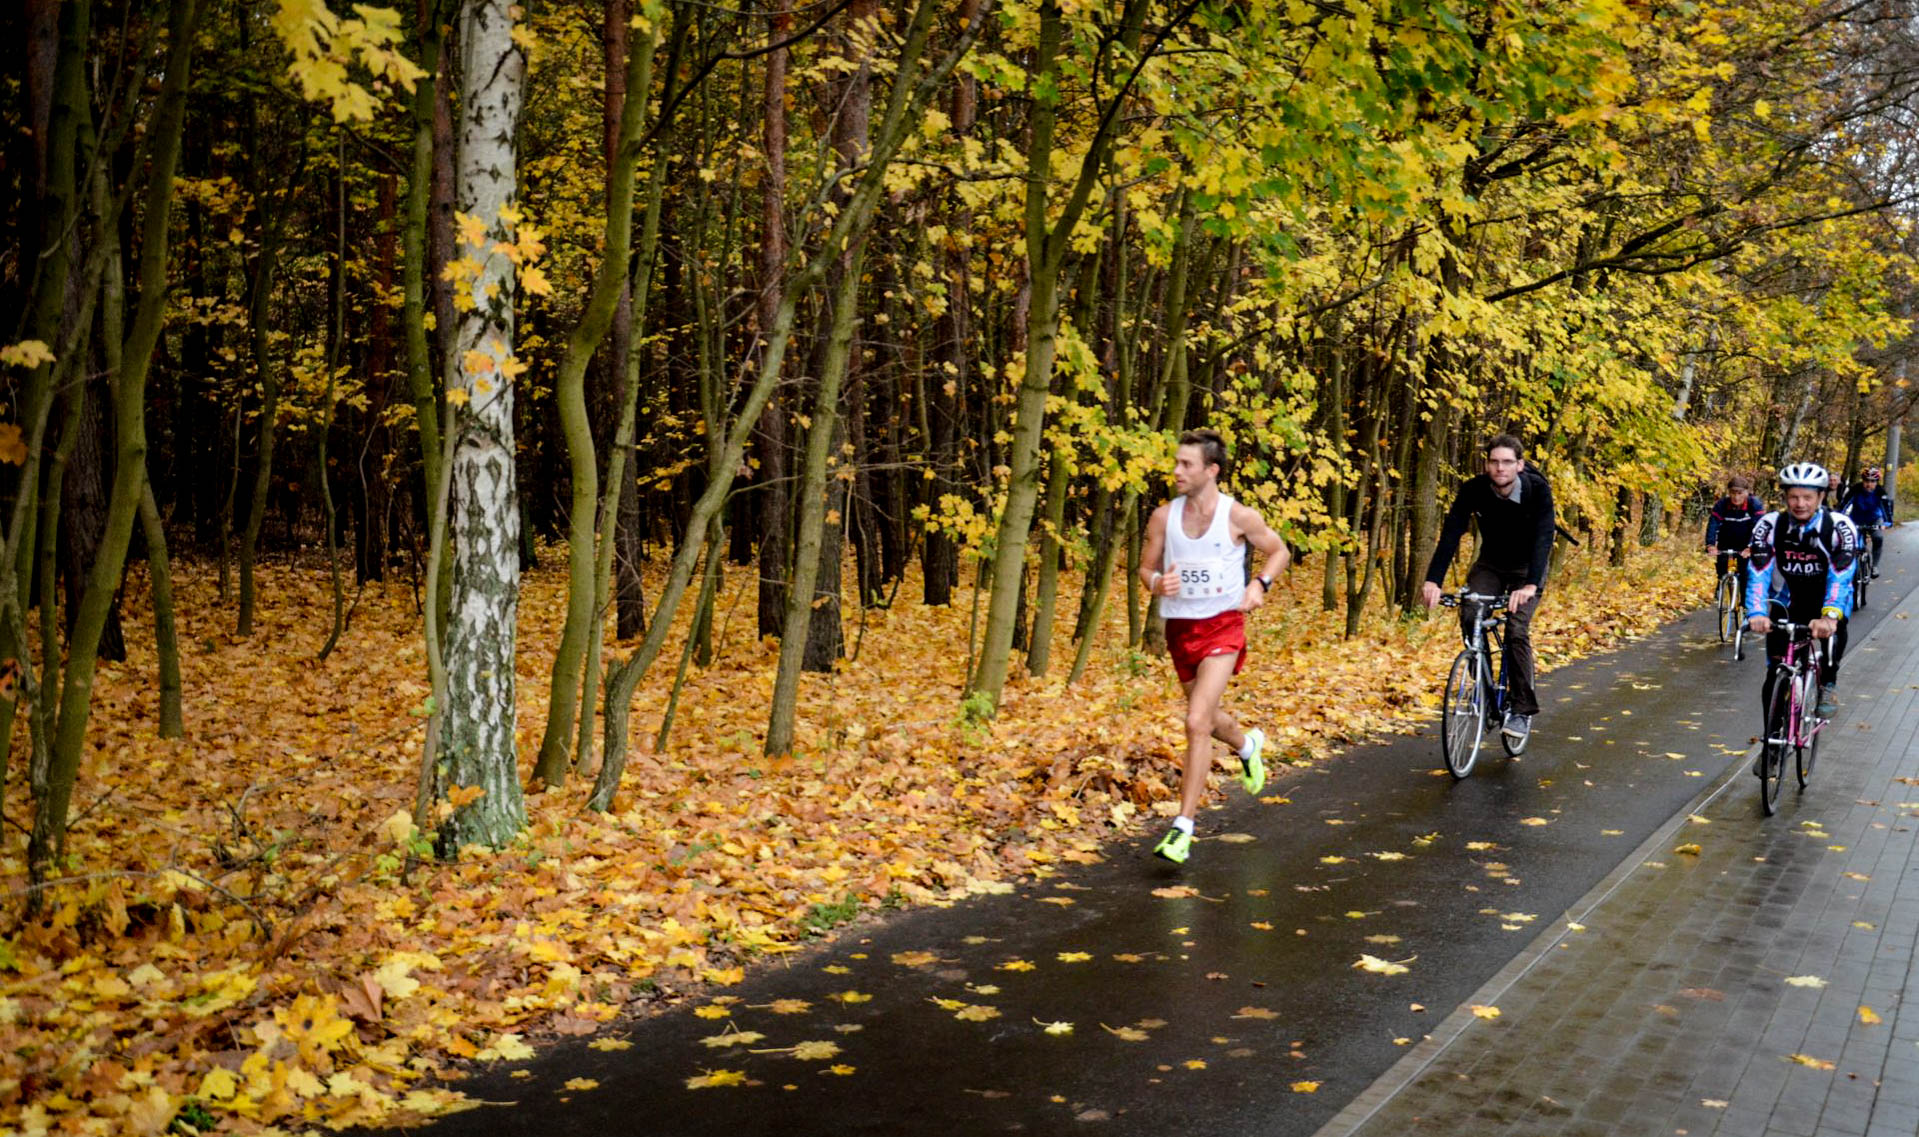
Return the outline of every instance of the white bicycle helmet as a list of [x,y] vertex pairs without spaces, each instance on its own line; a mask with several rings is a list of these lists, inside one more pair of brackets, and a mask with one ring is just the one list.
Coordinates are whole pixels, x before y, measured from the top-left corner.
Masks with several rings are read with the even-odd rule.
[[1807,462],[1792,463],[1779,472],[1777,479],[1782,488],[1811,488],[1823,491],[1828,488],[1830,477],[1827,470],[1815,463]]

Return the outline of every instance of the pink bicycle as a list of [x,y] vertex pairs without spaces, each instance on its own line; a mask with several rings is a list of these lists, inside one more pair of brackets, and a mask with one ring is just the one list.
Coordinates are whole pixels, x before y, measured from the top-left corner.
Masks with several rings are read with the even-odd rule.
[[1767,817],[1775,813],[1784,778],[1787,749],[1792,749],[1798,786],[1802,792],[1810,778],[1817,754],[1819,735],[1829,721],[1817,715],[1820,667],[1823,656],[1823,642],[1812,637],[1810,626],[1776,619],[1771,627],[1787,636],[1787,648],[1767,691],[1769,709],[1758,772],[1761,781],[1762,809]]

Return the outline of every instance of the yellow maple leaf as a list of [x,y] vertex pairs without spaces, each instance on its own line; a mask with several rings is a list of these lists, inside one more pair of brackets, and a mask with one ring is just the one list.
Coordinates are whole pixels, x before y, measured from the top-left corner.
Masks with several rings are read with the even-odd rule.
[[1313,1094],[1320,1088],[1321,1082],[1309,1080],[1302,1080],[1290,1083],[1291,1092],[1302,1094]]
[[741,1085],[747,1080],[744,1071],[730,1070],[714,1070],[686,1079],[685,1086],[689,1089],[699,1089]]
[[1858,1009],[1858,1016],[1861,1023],[1865,1025],[1875,1025],[1883,1022],[1882,1017],[1866,1005],[1861,1005]]
[[1500,1018],[1501,1010],[1495,1006],[1474,1004],[1469,1009],[1475,1017],[1488,1021]]
[[607,1052],[625,1051],[632,1048],[634,1044],[628,1039],[599,1038],[589,1043],[591,1049]]
[[840,1047],[829,1039],[820,1041],[806,1041],[796,1044],[791,1050],[792,1056],[802,1060],[822,1060],[835,1057],[840,1053]]
[[30,454],[18,423],[0,423],[0,462],[16,465],[24,465]]
[[1409,968],[1400,963],[1387,961],[1369,954],[1362,954],[1359,960],[1352,965],[1354,968],[1377,974],[1388,975],[1396,975],[1408,973]]
[[1067,951],[1057,953],[1057,958],[1060,962],[1067,963],[1083,962],[1092,959],[1091,954],[1083,951]]
[[575,1077],[567,1080],[563,1085],[565,1089],[577,1091],[589,1091],[598,1088],[599,1082],[594,1079],[583,1077]]

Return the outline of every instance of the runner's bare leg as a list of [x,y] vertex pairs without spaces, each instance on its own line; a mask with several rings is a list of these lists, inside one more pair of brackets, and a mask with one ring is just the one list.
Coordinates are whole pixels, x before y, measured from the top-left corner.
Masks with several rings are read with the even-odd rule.
[[1236,754],[1244,742],[1244,736],[1235,719],[1222,705],[1223,695],[1232,677],[1238,658],[1236,653],[1209,656],[1199,661],[1195,680],[1184,685],[1188,696],[1187,727],[1187,752],[1182,773],[1180,816],[1194,818],[1205,794],[1207,776],[1214,760],[1214,739],[1226,743]]

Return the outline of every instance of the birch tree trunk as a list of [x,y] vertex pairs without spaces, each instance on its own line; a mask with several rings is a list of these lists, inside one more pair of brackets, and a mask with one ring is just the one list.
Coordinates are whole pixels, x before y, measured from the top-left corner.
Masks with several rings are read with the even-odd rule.
[[525,68],[524,56],[513,40],[507,0],[466,0],[462,7],[459,144],[455,191],[458,210],[485,229],[478,247],[461,238],[456,251],[473,271],[464,281],[454,350],[445,364],[449,399],[464,406],[451,465],[453,584],[446,648],[447,700],[443,750],[436,773],[441,793],[454,786],[485,791],[455,812],[447,836],[456,844],[476,842],[497,846],[513,837],[525,824],[515,745],[515,639],[518,591],[520,522],[515,473],[513,402],[514,265],[495,245],[514,242],[512,201],[516,190],[515,135]]

